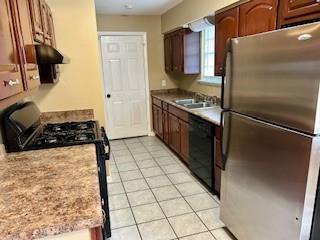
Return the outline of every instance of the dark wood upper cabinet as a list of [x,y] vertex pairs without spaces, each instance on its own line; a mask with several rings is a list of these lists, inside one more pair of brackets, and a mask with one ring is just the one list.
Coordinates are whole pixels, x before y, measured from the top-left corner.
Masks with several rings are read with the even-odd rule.
[[25,86],[26,89],[32,89],[40,85],[40,78],[38,70],[38,67],[36,63],[36,56],[35,49],[33,46],[34,41],[33,36],[31,22],[30,11],[29,7],[28,0],[13,0],[12,3],[15,4],[16,11],[20,13],[16,15],[16,24],[17,30],[20,34],[19,35],[21,45],[20,49],[21,53],[21,62],[22,72],[24,76]]
[[239,36],[246,36],[259,33],[275,30],[277,26],[277,0],[253,0],[240,6],[240,21]]
[[30,11],[31,13],[32,27],[34,39],[34,41],[41,43],[44,43],[45,40],[44,35],[42,19],[41,10],[42,5],[41,4],[41,0],[27,0],[29,1]]
[[50,24],[49,13],[49,8],[45,1],[44,0],[40,0],[41,8],[41,12],[42,24],[44,36],[44,43],[47,45],[51,45],[52,35]]
[[53,16],[50,8],[49,7],[47,8],[48,18],[49,23],[50,37],[51,41],[50,44],[51,46],[56,47],[55,28],[54,30]]
[[278,23],[279,27],[281,27],[285,25],[295,24],[300,22],[313,20],[316,19],[320,19],[320,1],[318,0],[280,0],[279,9],[279,19]]
[[171,72],[173,70],[172,67],[172,55],[173,57],[172,48],[172,39],[170,35],[166,35],[164,38],[164,44],[165,60],[165,71],[167,72]]
[[[53,24],[51,11],[47,4],[42,0],[0,0],[0,101],[0,108],[5,108],[29,96],[35,92],[40,84],[40,79],[42,82],[41,72],[47,74],[50,78],[51,83],[53,78],[55,81],[58,77],[55,65],[43,65],[43,68],[38,67],[34,45],[36,43],[43,44],[45,39],[42,22],[43,22],[41,10],[45,5],[46,9],[47,21],[45,30],[49,40],[48,45],[55,45]],[[49,78],[47,77],[44,82]]]
[[13,11],[11,0],[0,0],[0,100],[4,99],[17,94],[24,91],[22,75],[20,65],[20,58],[18,50],[18,43],[16,40],[17,33],[14,28],[14,23],[13,18],[17,13]]
[[165,66],[165,70],[169,73],[173,72],[175,73],[192,74],[196,74],[200,73],[200,33],[193,32],[189,29],[181,29],[171,33],[165,34],[164,39]]
[[223,64],[226,45],[228,39],[231,38],[238,37],[239,35],[239,8],[234,8],[221,13],[220,13],[215,16],[215,46],[216,50],[215,55],[215,75],[220,76],[222,75],[222,70]]
[[181,33],[180,31],[172,35],[172,68],[173,72],[183,72],[184,57],[183,56],[183,50],[184,44],[182,31]]

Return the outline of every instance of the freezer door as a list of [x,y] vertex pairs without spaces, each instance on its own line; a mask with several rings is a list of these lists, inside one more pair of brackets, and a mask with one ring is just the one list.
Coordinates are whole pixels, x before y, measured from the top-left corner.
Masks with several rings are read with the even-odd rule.
[[228,109],[274,123],[291,128],[314,134],[320,133],[319,119],[319,94],[320,72],[320,22],[307,25],[260,34],[231,40],[230,52],[226,61],[226,75],[224,81],[224,90],[223,95],[224,109]]
[[315,138],[249,118],[245,116],[230,112],[224,114],[224,125],[222,137],[226,143],[222,149],[226,157],[226,168],[222,175],[221,200],[221,219],[235,236],[240,240],[309,240],[316,192],[320,156],[319,147],[319,137]]

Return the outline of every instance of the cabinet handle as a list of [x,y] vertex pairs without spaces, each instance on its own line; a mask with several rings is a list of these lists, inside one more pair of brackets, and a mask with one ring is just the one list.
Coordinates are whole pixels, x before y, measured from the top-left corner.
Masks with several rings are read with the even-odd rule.
[[36,31],[36,34],[39,35],[44,35],[44,32],[40,31]]
[[40,80],[40,76],[38,75],[32,75],[31,77],[30,75],[30,80],[34,80],[35,81]]
[[5,87],[8,86],[12,87],[13,86],[20,84],[20,83],[19,79],[9,79],[11,80],[7,80],[3,81],[3,83]]

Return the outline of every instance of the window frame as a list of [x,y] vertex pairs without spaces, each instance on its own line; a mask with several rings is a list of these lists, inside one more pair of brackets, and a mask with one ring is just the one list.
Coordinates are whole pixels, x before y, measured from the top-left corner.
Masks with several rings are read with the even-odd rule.
[[221,77],[217,76],[215,76],[215,66],[214,68],[215,60],[215,27],[214,25],[206,27],[209,28],[209,27],[213,28],[213,35],[211,39],[210,37],[210,41],[213,41],[213,47],[214,51],[207,54],[212,54],[213,60],[213,76],[204,76],[204,68],[207,67],[203,64],[206,62],[206,53],[205,54],[207,44],[206,43],[208,40],[205,39],[205,36],[204,29],[201,33],[201,79],[198,80],[198,83],[208,85],[221,85],[221,81],[222,81]]

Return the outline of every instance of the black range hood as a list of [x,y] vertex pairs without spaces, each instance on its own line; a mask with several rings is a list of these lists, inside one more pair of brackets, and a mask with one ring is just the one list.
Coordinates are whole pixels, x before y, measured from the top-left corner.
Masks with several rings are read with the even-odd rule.
[[70,63],[70,59],[59,52],[59,51],[52,47],[47,45],[35,45],[36,54],[37,60],[37,64],[40,65],[45,65],[50,64],[48,65],[59,64],[66,64]]

